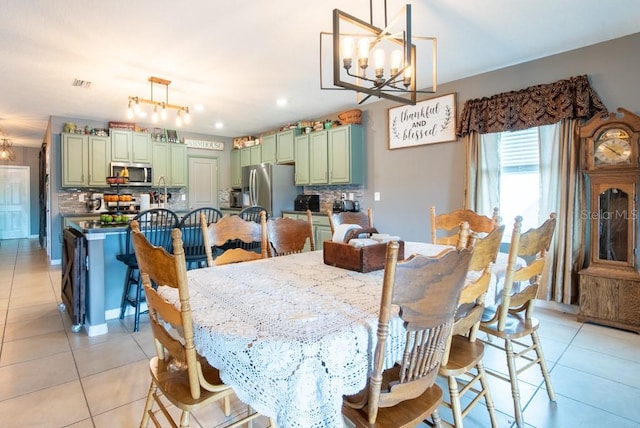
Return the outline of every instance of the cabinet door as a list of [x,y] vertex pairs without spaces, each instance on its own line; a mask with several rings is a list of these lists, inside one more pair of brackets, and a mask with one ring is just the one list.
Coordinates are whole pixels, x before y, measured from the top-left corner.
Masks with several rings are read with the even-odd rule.
[[152,155],[152,163],[153,167],[152,171],[153,177],[153,182],[155,185],[158,181],[160,176],[163,176],[167,182],[169,181],[170,171],[169,167],[170,163],[170,147],[169,143],[157,142],[152,143],[153,150]]
[[62,156],[61,168],[62,172],[62,187],[78,187],[87,185],[87,166],[88,136],[84,135],[68,134],[62,134],[62,148],[61,152]]
[[[276,151],[277,157],[276,161],[279,163],[287,163],[294,162],[295,147],[294,142],[295,134],[293,129],[276,134],[277,136],[277,149]],[[264,147],[263,149],[263,159],[264,157]]]
[[144,133],[134,132],[132,135],[132,140],[131,161],[134,163],[152,163],[152,146],[150,136],[148,133]]
[[276,143],[277,136],[276,134],[272,134],[263,137],[261,157],[261,163],[276,163],[277,159],[277,141]]
[[106,186],[106,177],[110,175],[109,162],[111,151],[111,142],[110,137],[90,136],[88,140],[88,144],[89,148],[88,153],[88,186]]
[[116,162],[131,162],[131,132],[129,131],[118,130],[110,129],[111,145],[111,161]]
[[169,162],[171,174],[170,175],[171,178],[169,184],[176,187],[184,187],[188,186],[188,177],[187,154],[187,146],[180,144],[169,144],[170,148],[170,162]]
[[241,186],[241,173],[240,154],[240,150],[232,150],[230,155],[231,161],[231,187],[240,188]]
[[314,231],[315,249],[319,250],[323,249],[323,241],[329,241],[332,239],[332,235],[331,230],[329,225],[329,221],[327,216],[314,215],[312,220],[314,227]]
[[262,163],[262,145],[257,145],[250,147],[250,155],[251,161],[250,165],[256,165]]
[[330,129],[328,138],[329,168],[329,184],[362,184],[364,180],[363,158],[364,156],[363,149],[364,145],[362,136],[363,136],[361,127],[352,125]]
[[295,154],[294,158],[295,164],[295,185],[306,185],[310,184],[310,168],[309,161],[310,163],[309,152],[309,135],[299,135],[295,137]]
[[309,166],[310,184],[328,184],[328,150],[327,143],[328,134],[326,130],[309,134]]
[[247,148],[240,149],[241,168],[242,167],[251,165],[251,150],[250,152],[251,147],[247,147]]

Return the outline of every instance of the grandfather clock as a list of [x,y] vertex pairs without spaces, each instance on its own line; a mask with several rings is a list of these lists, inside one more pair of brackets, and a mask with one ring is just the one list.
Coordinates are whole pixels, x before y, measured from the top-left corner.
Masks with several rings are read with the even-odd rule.
[[588,321],[634,331],[640,333],[640,276],[638,252],[639,233],[638,210],[638,195],[640,171],[640,117],[620,107],[617,112],[594,117],[580,127],[581,167],[585,177],[585,190],[586,211],[581,214],[587,225],[585,247],[587,258],[587,267],[579,272],[580,307],[577,321]]

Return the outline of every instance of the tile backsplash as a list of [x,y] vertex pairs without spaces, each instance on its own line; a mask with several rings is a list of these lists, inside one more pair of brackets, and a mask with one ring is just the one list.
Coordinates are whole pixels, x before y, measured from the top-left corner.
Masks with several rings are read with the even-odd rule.
[[[92,212],[88,207],[87,203],[92,193],[115,193],[115,190],[111,190],[97,189],[89,191],[91,189],[84,189],[80,190],[74,190],[60,191],[57,195],[60,214],[83,214]],[[175,211],[188,211],[186,196],[183,202],[182,195],[186,195],[187,188],[169,188],[166,192],[171,194],[171,198],[168,199],[166,207]],[[138,208],[140,201],[140,194],[152,191],[157,192],[159,189],[153,188],[145,191],[129,188],[126,190],[122,190],[121,193],[132,194],[133,200],[133,204]]]
[[353,194],[353,200],[358,201],[362,201],[364,193],[364,187],[356,185],[346,185],[344,186],[305,186],[303,189],[303,194],[318,194],[320,197],[320,211],[325,212],[332,207],[335,200],[341,199],[342,193],[346,193],[348,199],[350,194]]

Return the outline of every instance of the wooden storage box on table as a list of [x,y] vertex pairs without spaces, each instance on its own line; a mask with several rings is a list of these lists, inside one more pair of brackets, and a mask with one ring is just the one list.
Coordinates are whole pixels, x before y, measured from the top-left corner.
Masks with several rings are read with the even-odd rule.
[[[325,264],[359,272],[369,272],[384,269],[386,256],[387,243],[357,247],[344,243],[340,243],[326,240],[323,244],[323,255]],[[399,241],[398,261],[404,259],[404,241]]]

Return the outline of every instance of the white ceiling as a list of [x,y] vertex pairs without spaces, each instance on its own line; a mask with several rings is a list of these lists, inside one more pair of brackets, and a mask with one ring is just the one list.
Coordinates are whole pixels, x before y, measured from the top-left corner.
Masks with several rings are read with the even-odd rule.
[[[203,104],[203,112],[193,112],[189,131],[230,137],[255,134],[303,119],[316,118],[350,108],[356,103],[354,93],[346,91],[321,91],[319,75],[319,33],[331,30],[334,7],[369,21],[369,0],[325,0],[321,1],[197,0],[178,2],[174,0],[28,0],[0,0],[0,126],[17,146],[40,146],[50,114],[84,119],[127,121],[125,110],[128,95],[150,98],[149,76],[170,79],[169,102],[189,106]],[[640,28],[640,0],[421,0],[413,1],[413,33],[438,38],[438,84],[639,32]],[[387,0],[389,15],[393,16],[408,0]],[[89,89],[71,86],[75,78],[92,82]],[[384,0],[373,0],[375,14],[384,9]],[[289,99],[286,107],[275,106],[280,96]],[[214,127],[216,120],[226,125],[221,130]],[[374,18],[374,24],[382,27],[382,19]],[[163,99],[163,88],[156,87]]]

